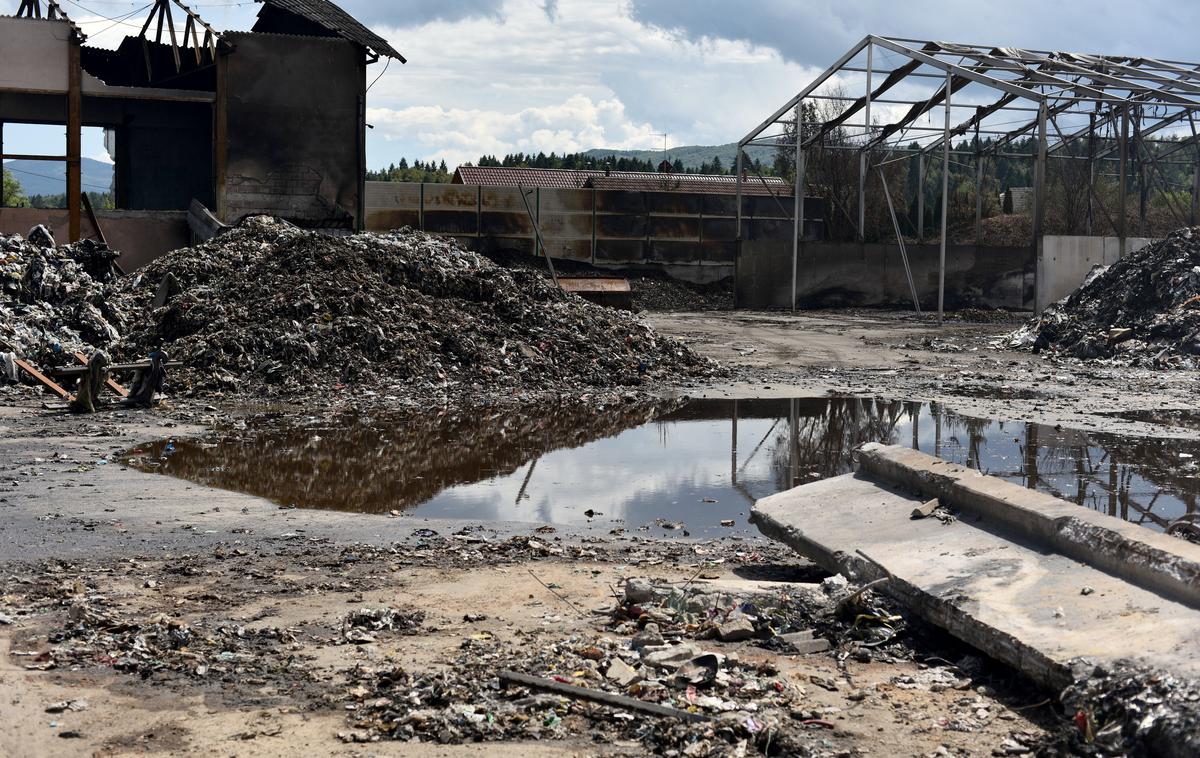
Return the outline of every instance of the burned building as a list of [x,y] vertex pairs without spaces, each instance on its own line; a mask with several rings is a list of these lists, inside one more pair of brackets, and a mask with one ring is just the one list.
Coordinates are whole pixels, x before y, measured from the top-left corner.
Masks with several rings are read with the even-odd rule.
[[[391,45],[328,0],[263,0],[252,30],[218,32],[179,0],[154,0],[138,35],[126,37],[114,51],[86,45],[86,37],[54,1],[22,0],[15,17],[0,17],[0,151],[5,157],[66,162],[68,210],[47,218],[63,238],[77,239],[96,224],[82,217],[80,198],[80,128],[102,126],[115,164],[113,194],[119,213],[100,217],[111,242],[139,262],[187,241],[185,213],[195,200],[227,224],[254,213],[271,213],[308,228],[359,229],[363,227],[367,69],[382,59],[405,60]],[[52,156],[14,155],[2,151],[2,123],[66,124],[67,136],[64,154]],[[0,209],[0,232],[24,232],[48,213]],[[123,223],[132,215],[139,223]]]

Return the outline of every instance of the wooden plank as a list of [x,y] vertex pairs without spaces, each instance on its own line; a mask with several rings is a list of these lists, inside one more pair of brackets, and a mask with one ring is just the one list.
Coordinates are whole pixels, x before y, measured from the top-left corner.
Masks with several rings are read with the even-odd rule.
[[[126,399],[129,395],[129,391],[110,377],[106,381],[106,385],[120,396]],[[76,350],[74,356],[85,368],[89,362],[86,356]]]
[[58,384],[43,374],[31,365],[19,358],[15,358],[14,361],[18,367],[23,370],[48,389],[62,398],[70,400],[74,397],[66,390]]
[[97,218],[89,196],[86,192],[82,192],[81,197],[84,208],[88,214],[89,220],[95,229],[98,240],[107,247],[108,243]]
[[[53,376],[59,378],[82,376],[88,372],[86,366],[69,366],[65,367],[56,368],[49,372]],[[151,361],[147,360],[131,363],[114,364],[110,366],[110,372],[150,369],[151,365]],[[179,361],[170,361],[165,364],[165,367],[179,367],[184,364]]]
[[511,684],[527,687],[582,700],[590,701],[624,710],[629,710],[666,718],[676,718],[686,722],[696,723],[709,721],[710,717],[706,714],[680,710],[608,692],[570,685],[547,679],[506,670],[499,672],[499,678],[502,685]]

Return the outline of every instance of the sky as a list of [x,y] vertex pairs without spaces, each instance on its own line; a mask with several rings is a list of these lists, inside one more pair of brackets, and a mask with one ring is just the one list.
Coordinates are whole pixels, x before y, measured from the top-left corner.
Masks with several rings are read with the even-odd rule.
[[[404,53],[409,63],[369,66],[368,165],[374,169],[405,158],[447,162],[452,167],[486,153],[573,151],[595,148],[661,149],[665,132],[668,145],[720,144],[738,140],[867,33],[1007,46],[1194,59],[1194,31],[1200,27],[1200,3],[1171,0],[1120,1],[966,0],[962,2],[855,0],[409,0],[342,0],[341,5]],[[59,0],[90,37],[89,43],[114,48],[124,34],[135,34],[146,16],[145,0]],[[217,29],[249,29],[259,4],[221,0],[188,3]],[[5,132],[6,151],[53,153],[61,146],[62,128],[23,129],[9,126]],[[97,129],[84,137],[84,155],[107,161]],[[14,12],[18,0],[0,0],[2,12]]]

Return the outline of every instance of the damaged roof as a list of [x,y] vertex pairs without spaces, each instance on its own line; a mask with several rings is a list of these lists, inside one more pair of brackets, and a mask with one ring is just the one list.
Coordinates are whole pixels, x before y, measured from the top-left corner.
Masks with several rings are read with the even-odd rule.
[[328,0],[256,0],[271,8],[285,11],[323,28],[342,38],[360,45],[379,55],[394,58],[405,64],[406,59],[383,38],[371,31],[341,8]]
[[[606,190],[645,191],[676,191],[715,194],[735,194],[737,190],[736,175],[639,172],[569,169],[462,166],[455,171],[454,183],[492,187],[533,187],[559,189],[592,188]],[[777,177],[748,176],[743,184],[741,192],[745,195],[792,194],[791,184]]]

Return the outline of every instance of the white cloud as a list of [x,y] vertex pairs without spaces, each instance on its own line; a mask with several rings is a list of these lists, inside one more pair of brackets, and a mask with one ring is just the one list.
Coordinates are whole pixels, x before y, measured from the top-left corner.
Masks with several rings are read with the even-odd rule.
[[707,36],[696,40],[634,20],[629,5],[596,0],[559,0],[552,15],[543,0],[505,0],[498,21],[495,17],[431,22],[415,28],[376,28],[409,58],[408,66],[393,65],[370,92],[369,118],[376,127],[368,144],[372,166],[397,160],[400,156],[443,159],[452,164],[488,153],[586,150],[595,147],[650,149],[662,144],[655,133],[668,132],[672,145],[724,143],[738,139],[815,72],[784,60],[776,50]]
[[512,152],[574,152],[597,146],[620,148],[641,148],[652,144],[654,128],[648,123],[636,123],[627,116],[624,105],[617,99],[594,101],[586,95],[574,95],[559,103],[513,111],[415,106],[400,109],[370,108],[368,118],[385,140],[400,142],[405,149],[416,143],[416,154],[455,165],[467,161],[476,161],[481,154],[501,155]]

